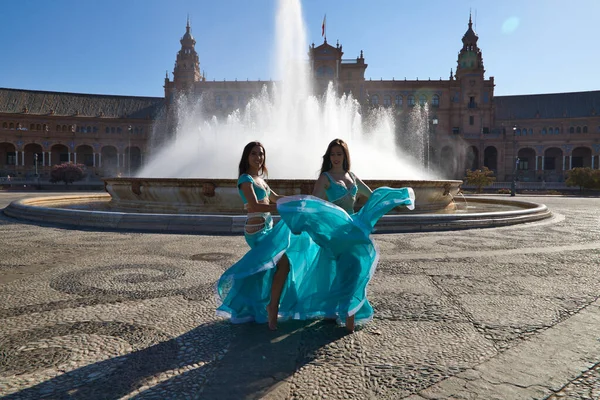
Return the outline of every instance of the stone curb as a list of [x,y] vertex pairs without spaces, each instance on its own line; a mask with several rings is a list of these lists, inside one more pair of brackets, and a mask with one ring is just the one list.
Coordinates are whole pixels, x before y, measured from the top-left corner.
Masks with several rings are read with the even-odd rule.
[[[11,202],[3,211],[5,215],[22,220],[79,228],[85,228],[109,230],[125,230],[162,233],[223,234],[242,234],[246,215],[173,214],[95,211],[50,207],[79,201],[108,201],[110,195],[88,195],[41,197],[23,199]],[[521,210],[516,210],[484,213],[428,214],[404,214],[384,215],[375,226],[375,233],[388,233],[419,232],[494,227],[537,221],[553,216],[545,205],[529,202],[480,198],[468,200],[472,202],[503,204],[525,207]],[[275,223],[280,219],[274,216]]]

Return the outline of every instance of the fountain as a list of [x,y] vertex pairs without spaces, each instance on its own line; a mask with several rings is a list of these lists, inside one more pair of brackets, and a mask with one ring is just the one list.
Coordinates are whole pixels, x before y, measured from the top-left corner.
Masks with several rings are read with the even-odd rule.
[[[325,94],[314,93],[305,54],[308,47],[300,0],[280,0],[277,14],[276,61],[274,68],[278,81],[264,86],[263,90],[243,108],[234,111],[225,117],[204,115],[204,99],[182,96],[177,99],[177,128],[175,136],[155,151],[136,177],[105,178],[105,189],[111,195],[69,196],[29,199],[12,203],[4,212],[9,215],[32,220],[103,228],[216,233],[221,232],[234,233],[243,231],[244,212],[236,187],[237,167],[243,146],[249,141],[258,140],[265,145],[272,189],[281,195],[309,194],[318,175],[322,155],[331,139],[342,138],[347,142],[351,151],[352,170],[373,189],[382,186],[398,187],[411,186],[416,192],[416,210],[406,214],[400,210],[381,219],[377,229],[381,231],[444,229],[473,226],[492,226],[500,220],[489,213],[447,213],[455,210],[454,199],[459,192],[461,180],[436,180],[429,162],[428,107],[414,107],[404,134],[397,141],[395,120],[389,109],[381,108],[367,111],[350,95],[338,95],[330,82]],[[522,202],[513,204],[513,215],[504,215],[503,223],[515,223],[545,218],[551,214],[544,206]]]

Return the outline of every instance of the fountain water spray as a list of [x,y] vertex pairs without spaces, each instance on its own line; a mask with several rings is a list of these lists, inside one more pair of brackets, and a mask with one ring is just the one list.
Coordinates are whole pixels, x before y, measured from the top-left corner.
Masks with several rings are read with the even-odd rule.
[[[350,148],[353,171],[363,179],[427,179],[431,177],[422,162],[423,154],[410,151],[414,146],[413,134],[423,132],[422,122],[410,128],[413,133],[397,140],[395,120],[391,110],[380,108],[365,111],[352,95],[338,95],[330,82],[326,93],[315,95],[312,89],[309,66],[306,58],[307,38],[300,0],[280,0],[276,20],[274,69],[279,81],[264,86],[262,91],[250,100],[245,107],[238,109],[223,117],[203,113],[205,98],[193,99],[180,96],[177,106],[178,123],[175,137],[154,150],[147,165],[139,171],[138,176],[162,178],[237,178],[237,167],[243,147],[248,141],[259,140],[265,145],[270,178],[314,179],[318,176],[322,156],[331,140],[340,138],[347,142]],[[407,138],[407,145],[404,150],[397,144]]]

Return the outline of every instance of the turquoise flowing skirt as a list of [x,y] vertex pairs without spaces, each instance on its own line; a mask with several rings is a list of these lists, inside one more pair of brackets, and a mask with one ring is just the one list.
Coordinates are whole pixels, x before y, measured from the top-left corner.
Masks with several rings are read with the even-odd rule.
[[375,190],[367,202],[359,212],[350,215],[341,208],[331,203],[312,196],[304,195],[284,197],[278,201],[277,208],[282,220],[273,227],[268,223],[259,234],[245,235],[251,248],[246,255],[224,273],[216,284],[218,303],[217,314],[228,318],[234,323],[254,321],[261,323],[267,322],[266,306],[270,301],[270,289],[277,262],[285,253],[290,261],[290,272],[285,284],[280,301],[279,316],[284,319],[336,318],[342,324],[348,316],[355,315],[355,323],[359,325],[372,320],[373,310],[367,299],[367,286],[375,270],[379,255],[371,234],[377,221],[385,214],[397,206],[404,206],[414,210],[414,191],[410,188],[395,189],[384,187]]

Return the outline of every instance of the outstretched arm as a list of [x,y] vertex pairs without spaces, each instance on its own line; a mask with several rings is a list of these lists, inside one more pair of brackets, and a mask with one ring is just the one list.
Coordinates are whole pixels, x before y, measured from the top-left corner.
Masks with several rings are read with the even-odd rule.
[[372,192],[372,190],[359,178],[355,176],[356,184],[358,189],[358,193],[363,196],[367,199],[371,196]]
[[268,204],[258,202],[253,186],[251,182],[245,182],[240,184],[240,188],[244,194],[248,202],[247,207],[248,212],[269,212],[276,211],[276,203]]
[[271,203],[275,203],[281,198],[285,197],[286,196],[279,195],[271,189],[269,187],[270,191],[269,199]]
[[321,174],[317,180],[313,189],[313,191],[312,195],[318,197],[327,201],[326,190],[328,188],[329,182],[325,174]]

